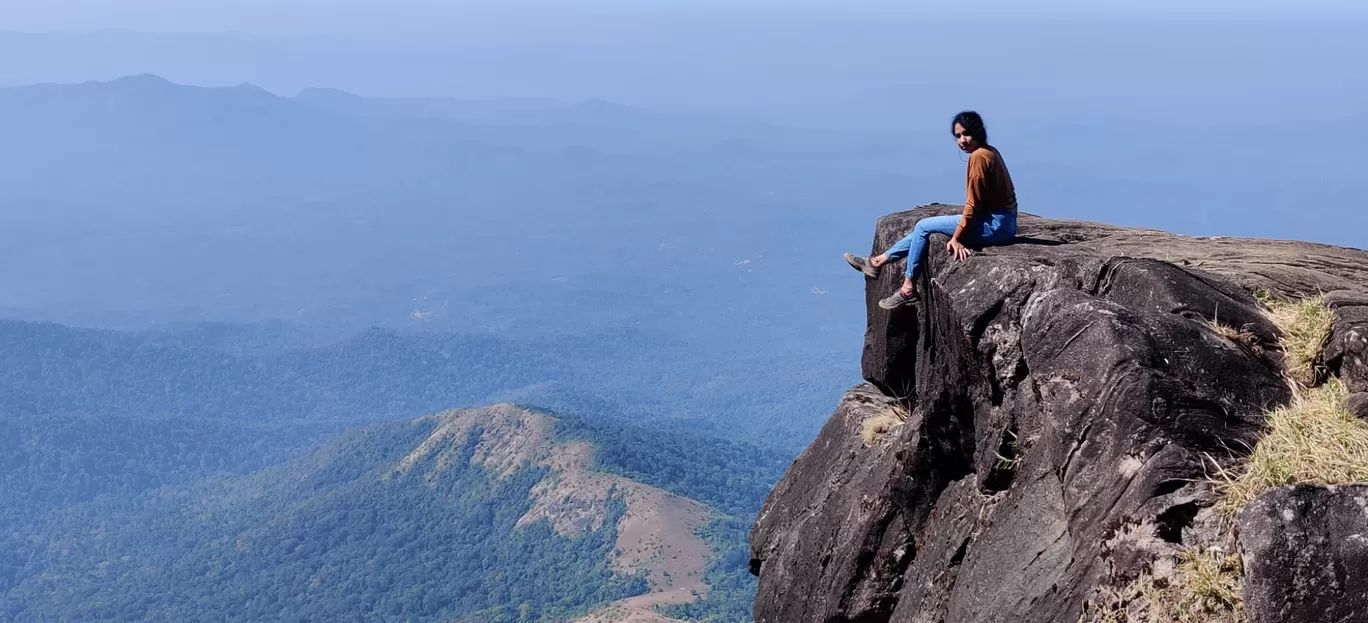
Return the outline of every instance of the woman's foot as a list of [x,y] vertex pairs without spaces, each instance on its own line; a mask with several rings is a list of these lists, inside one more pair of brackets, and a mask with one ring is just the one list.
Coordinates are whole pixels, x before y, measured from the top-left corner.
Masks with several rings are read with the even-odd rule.
[[892,295],[880,301],[879,305],[882,309],[889,310],[893,310],[901,307],[914,305],[920,299],[915,289],[900,288]]
[[869,258],[854,255],[849,253],[845,253],[843,258],[854,268],[862,272],[870,279],[878,279],[880,272],[880,267],[872,264]]

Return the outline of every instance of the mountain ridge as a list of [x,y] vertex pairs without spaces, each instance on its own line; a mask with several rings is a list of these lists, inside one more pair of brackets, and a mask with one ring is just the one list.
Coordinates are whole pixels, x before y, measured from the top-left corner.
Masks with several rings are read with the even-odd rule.
[[[473,410],[449,411],[431,417],[440,422],[435,431],[393,469],[403,475],[425,460],[435,460],[437,466],[423,475],[424,480],[437,477],[451,453],[478,427],[480,440],[470,460],[505,478],[532,465],[549,468],[552,472],[530,490],[535,503],[515,524],[519,529],[538,521],[548,521],[561,536],[578,537],[601,528],[609,515],[607,504],[618,496],[627,506],[617,526],[618,539],[612,558],[613,569],[626,576],[643,572],[651,590],[645,595],[630,597],[601,607],[630,621],[654,614],[654,605],[690,603],[708,592],[701,578],[710,549],[696,533],[717,514],[708,506],[620,476],[593,471],[593,445],[582,441],[556,441],[556,419],[506,403]],[[607,614],[591,614],[577,621],[591,623],[606,620]]]

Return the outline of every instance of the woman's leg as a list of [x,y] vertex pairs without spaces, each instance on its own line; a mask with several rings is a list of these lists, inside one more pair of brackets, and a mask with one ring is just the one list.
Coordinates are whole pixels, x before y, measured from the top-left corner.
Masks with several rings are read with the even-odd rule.
[[879,265],[905,257],[909,257],[905,273],[906,280],[910,280],[916,275],[916,271],[923,259],[928,238],[933,233],[938,233],[950,236],[954,234],[961,217],[957,215],[941,216],[924,218],[918,221],[912,232],[893,246],[881,256],[875,259]]
[[[923,219],[918,222],[913,232],[893,246],[884,254],[870,259],[870,264],[877,267],[904,256],[908,256],[908,263],[902,287],[892,295],[880,301],[880,307],[891,310],[917,300],[914,278],[923,256],[929,235],[936,232],[952,237],[960,220],[960,216],[943,216]],[[974,246],[990,246],[1010,243],[1017,236],[1016,214],[992,214],[983,222],[976,237],[972,228],[968,233],[972,239],[962,241]]]
[[912,303],[917,299],[914,278],[926,251],[927,240],[932,233],[939,233],[949,236],[953,235],[961,218],[955,215],[925,218],[919,221],[911,233],[888,250],[885,254],[873,259],[879,261],[878,265],[905,256],[909,257],[903,283],[900,289],[878,303],[881,308],[890,310]]

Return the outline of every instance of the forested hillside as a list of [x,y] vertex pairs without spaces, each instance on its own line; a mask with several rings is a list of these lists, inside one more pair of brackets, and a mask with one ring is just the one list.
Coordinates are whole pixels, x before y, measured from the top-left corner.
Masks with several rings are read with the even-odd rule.
[[592,607],[651,590],[645,578],[614,570],[610,561],[625,500],[610,503],[601,527],[567,538],[545,523],[517,524],[534,504],[529,493],[548,473],[534,465],[503,478],[472,462],[479,434],[447,455],[397,476],[390,471],[434,432],[435,418],[407,419],[441,409],[433,405],[475,405],[503,392],[532,407],[542,397],[555,405],[555,438],[592,445],[592,468],[699,501],[719,513],[696,527],[708,552],[700,578],[709,590],[697,603],[667,607],[685,620],[732,621],[745,616],[755,586],[746,571],[744,528],[787,461],[784,452],[714,436],[684,420],[646,411],[637,418],[616,404],[552,380],[563,367],[495,340],[375,331],[332,345],[300,347],[293,338],[243,330],[252,340],[225,338],[223,327],[187,327],[175,332],[129,333],[3,321],[0,342],[10,355],[0,362],[0,381],[11,389],[0,404],[0,493],[0,612],[16,621],[79,620],[250,620],[285,611],[296,620],[560,621],[589,612]]
[[533,466],[502,478],[470,462],[481,437],[473,435],[443,467],[438,478],[428,476],[437,466],[427,462],[401,476],[392,475],[393,467],[432,433],[436,421],[371,426],[348,434],[300,460],[248,476],[151,491],[132,497],[111,496],[49,516],[42,534],[28,540],[31,547],[5,593],[5,614],[19,621],[81,620],[248,621],[279,617],[297,621],[372,620],[562,621],[596,604],[647,591],[643,578],[614,575],[609,563],[623,502],[614,502],[602,528],[571,538],[558,536],[546,521],[514,527],[533,504],[529,492],[547,473]]

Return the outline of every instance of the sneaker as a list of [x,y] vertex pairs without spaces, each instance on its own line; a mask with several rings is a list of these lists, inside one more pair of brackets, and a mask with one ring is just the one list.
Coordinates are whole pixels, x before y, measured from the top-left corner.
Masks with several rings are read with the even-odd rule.
[[876,267],[870,264],[868,258],[853,255],[849,253],[845,253],[844,258],[852,267],[859,271],[864,273],[868,277],[872,279],[878,279],[880,272],[880,267]]
[[915,290],[911,293],[905,293],[900,287],[894,294],[880,301],[879,305],[882,309],[889,310],[893,310],[905,306],[912,306],[919,300],[919,296]]

